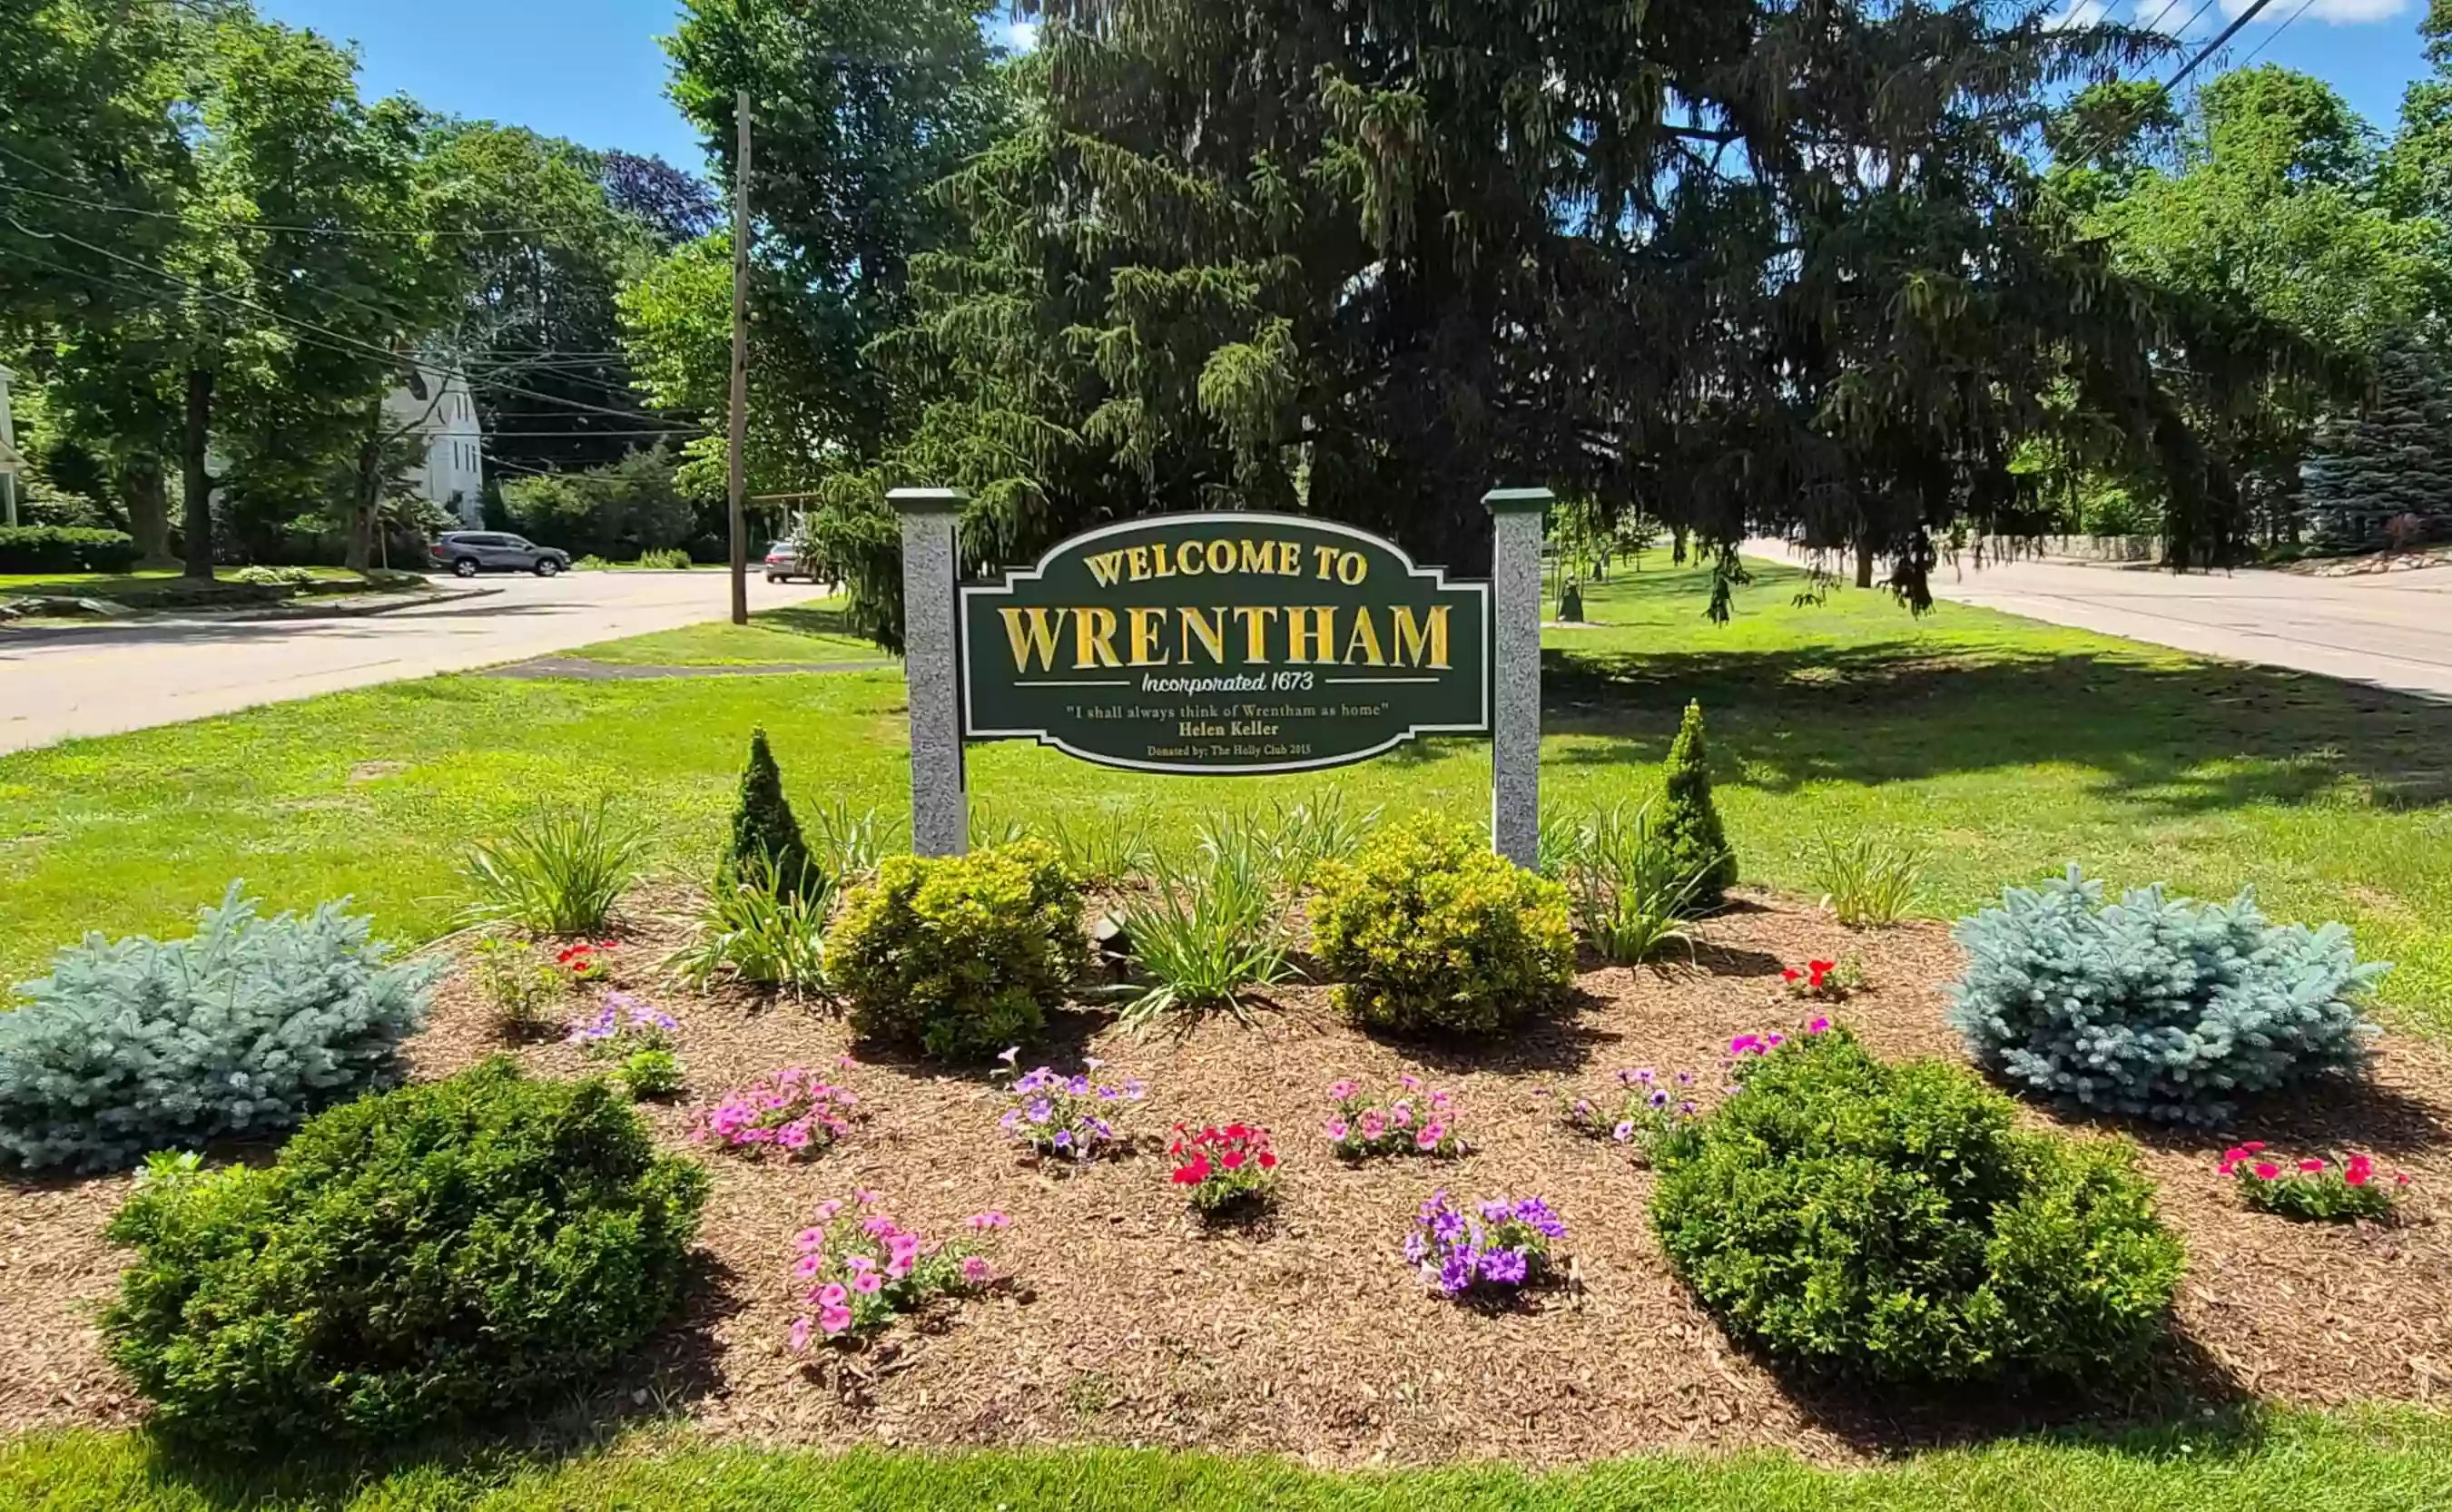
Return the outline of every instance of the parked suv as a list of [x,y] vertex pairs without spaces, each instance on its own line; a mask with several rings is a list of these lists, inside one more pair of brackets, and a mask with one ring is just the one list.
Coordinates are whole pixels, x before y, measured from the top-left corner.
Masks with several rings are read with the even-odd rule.
[[435,540],[429,552],[437,567],[447,567],[460,578],[472,578],[484,571],[527,571],[547,579],[568,568],[571,562],[567,553],[556,548],[538,546],[518,536],[500,532],[466,531],[446,533]]

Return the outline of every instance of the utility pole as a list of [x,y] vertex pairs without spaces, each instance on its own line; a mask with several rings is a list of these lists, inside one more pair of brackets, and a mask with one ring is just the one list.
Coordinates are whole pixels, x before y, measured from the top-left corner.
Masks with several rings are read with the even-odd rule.
[[745,453],[747,384],[747,288],[750,235],[751,109],[749,90],[737,91],[736,109],[738,138],[733,217],[733,293],[728,477],[728,515],[731,579],[731,621],[737,625],[748,625]]

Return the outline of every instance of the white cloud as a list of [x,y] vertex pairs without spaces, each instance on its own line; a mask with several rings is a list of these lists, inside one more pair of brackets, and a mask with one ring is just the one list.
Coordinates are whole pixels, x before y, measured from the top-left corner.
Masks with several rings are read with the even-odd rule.
[[1018,21],[1009,24],[1006,29],[1007,45],[1017,51],[1026,52],[1035,49],[1038,41],[1040,24],[1036,22]]
[[2066,8],[2047,18],[2046,27],[2055,29],[2091,27],[2102,23],[2109,13],[2108,0],[2068,0]]
[[[2418,0],[2313,0],[2300,21],[2319,21],[2336,25],[2360,25],[2394,19],[2409,12]],[[2200,12],[2204,0],[2134,0],[2132,23],[2177,35]],[[2242,35],[2264,34],[2262,29],[2290,20],[2299,8],[2288,0],[2277,0]],[[2219,0],[2220,16],[2225,23],[2246,12],[2255,0]],[[2195,32],[2200,39],[2211,36],[2214,29],[2209,21]]]

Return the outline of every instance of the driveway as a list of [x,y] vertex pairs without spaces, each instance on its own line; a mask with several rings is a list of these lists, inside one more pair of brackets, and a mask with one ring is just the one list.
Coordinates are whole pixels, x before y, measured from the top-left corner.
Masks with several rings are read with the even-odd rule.
[[[2452,567],[2329,579],[2249,568],[2232,573],[2179,575],[2146,567],[2022,561],[1973,567],[1964,557],[1955,569],[1946,562],[1933,575],[1937,598],[2227,659],[2315,673],[2425,697],[2452,699]],[[1776,543],[1753,542],[1748,553],[1775,560],[1802,560]]]
[[[246,622],[193,619],[49,630],[0,630],[0,752],[203,717],[271,702],[538,657],[598,641],[722,619],[728,615],[728,575],[722,571],[575,573],[549,579],[505,576],[483,579],[499,593],[369,617]],[[749,585],[752,610],[807,601],[821,593],[809,585],[769,585],[753,573]]]

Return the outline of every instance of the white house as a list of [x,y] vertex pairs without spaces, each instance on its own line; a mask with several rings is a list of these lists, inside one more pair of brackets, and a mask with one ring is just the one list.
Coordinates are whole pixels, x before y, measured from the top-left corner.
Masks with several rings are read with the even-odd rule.
[[445,374],[420,363],[413,380],[391,391],[385,400],[386,412],[400,432],[422,440],[425,460],[410,475],[419,495],[453,512],[468,528],[482,526],[481,496],[484,479],[483,432],[464,378],[457,372]]

